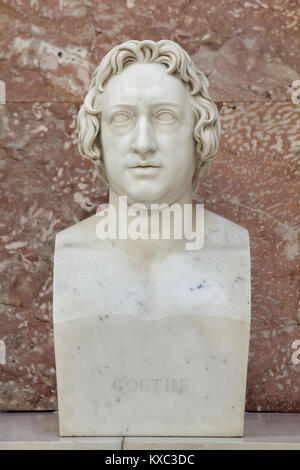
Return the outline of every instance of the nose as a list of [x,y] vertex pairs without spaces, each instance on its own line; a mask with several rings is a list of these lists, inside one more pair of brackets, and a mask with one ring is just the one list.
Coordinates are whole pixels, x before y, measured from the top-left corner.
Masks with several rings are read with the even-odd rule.
[[137,153],[140,155],[144,156],[149,153],[153,153],[156,149],[156,145],[154,131],[150,121],[147,116],[143,115],[138,119],[134,133],[133,139],[131,147],[133,152]]

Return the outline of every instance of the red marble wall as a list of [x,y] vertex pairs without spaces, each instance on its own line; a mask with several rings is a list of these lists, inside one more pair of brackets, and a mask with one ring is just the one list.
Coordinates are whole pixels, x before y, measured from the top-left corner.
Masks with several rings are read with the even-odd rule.
[[209,78],[211,94],[221,110],[223,134],[219,153],[213,163],[211,175],[201,180],[194,196],[196,201],[204,202],[208,208],[246,227],[250,231],[252,262],[252,322],[246,409],[262,411],[300,411],[300,366],[291,361],[293,340],[300,339],[299,270],[299,204],[300,106],[291,102],[291,83],[300,78],[299,3],[295,0],[252,0],[248,2],[226,0],[90,0],[85,2],[77,0],[0,0],[0,79],[6,83],[6,105],[0,105],[0,180],[1,202],[0,232],[0,338],[6,345],[6,364],[0,365],[0,410],[51,410],[57,407],[52,322],[52,264],[55,233],[91,214],[98,204],[106,200],[106,189],[97,178],[90,163],[79,158],[76,146],[76,113],[88,87],[92,71],[109,48],[128,39],[171,39],[180,43]]

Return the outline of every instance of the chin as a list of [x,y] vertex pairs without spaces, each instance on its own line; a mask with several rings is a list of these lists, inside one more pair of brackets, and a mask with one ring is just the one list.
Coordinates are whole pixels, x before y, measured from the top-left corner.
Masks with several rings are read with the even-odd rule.
[[154,187],[147,189],[141,190],[131,191],[127,193],[128,201],[128,202],[133,203],[142,203],[146,205],[153,203],[161,203],[166,202],[164,196],[166,192],[161,190],[156,192]]

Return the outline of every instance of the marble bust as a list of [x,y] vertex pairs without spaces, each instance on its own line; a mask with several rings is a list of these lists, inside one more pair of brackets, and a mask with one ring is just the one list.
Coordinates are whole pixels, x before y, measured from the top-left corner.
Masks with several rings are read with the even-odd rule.
[[[143,206],[143,218],[147,220],[152,206],[169,207],[175,204],[180,208],[191,207],[191,224],[198,230],[203,230],[203,243],[199,248],[186,249],[185,231],[180,239],[171,228],[168,238],[144,236],[132,238],[125,236],[99,238],[97,228],[104,215],[102,211],[57,234],[54,261],[54,305],[53,310],[60,427],[60,434],[70,436],[111,436],[115,435],[160,436],[242,436],[243,429],[250,322],[250,260],[248,231],[242,227],[205,209],[199,228],[196,223],[196,209],[192,202],[192,192],[201,177],[208,174],[211,160],[217,152],[220,133],[220,120],[217,108],[208,94],[208,82],[204,74],[197,69],[186,52],[176,43],[166,40],[155,42],[146,40],[125,42],[113,48],[95,70],[89,91],[78,115],[78,137],[80,154],[94,162],[101,178],[109,185],[109,204],[114,210],[118,227],[125,211],[132,220],[131,208],[135,205]],[[120,198],[126,196],[127,206],[120,205]]]

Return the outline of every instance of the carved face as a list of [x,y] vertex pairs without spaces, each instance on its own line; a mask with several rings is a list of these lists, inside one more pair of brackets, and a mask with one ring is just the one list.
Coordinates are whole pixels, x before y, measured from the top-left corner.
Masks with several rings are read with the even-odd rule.
[[194,125],[193,113],[189,94],[180,79],[167,74],[165,66],[158,64],[143,64],[137,63],[127,67],[121,74],[113,76],[109,81],[103,93],[103,100],[101,124],[101,142],[106,173],[111,187],[118,195],[126,195],[131,202],[164,202],[170,204],[177,201],[191,183],[195,167],[195,146],[193,137]]

